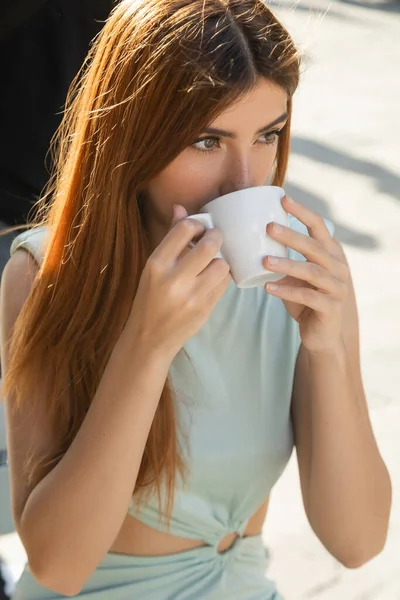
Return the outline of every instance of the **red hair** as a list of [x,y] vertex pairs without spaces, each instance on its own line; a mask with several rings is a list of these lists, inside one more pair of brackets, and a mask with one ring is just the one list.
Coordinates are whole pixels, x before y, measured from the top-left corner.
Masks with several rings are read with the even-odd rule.
[[[261,0],[130,0],[121,2],[114,10],[94,44],[86,64],[70,93],[58,140],[58,168],[53,181],[50,205],[46,204],[46,196],[41,200],[40,223],[49,227],[50,237],[44,261],[14,329],[4,391],[14,397],[16,409],[30,400],[32,386],[45,381],[50,392],[44,400],[58,443],[56,453],[26,462],[30,480],[38,482],[66,452],[82,424],[116,342],[127,320],[149,250],[139,202],[139,190],[177,156],[219,113],[265,78],[287,91],[289,120],[278,145],[274,183],[282,186],[288,161],[292,97],[299,80],[299,56],[288,33]],[[185,466],[177,440],[177,427],[172,390],[166,382],[147,441],[133,496],[137,499],[155,487],[161,500],[161,480],[165,480],[167,488],[166,514],[170,514],[177,474],[184,476]]]

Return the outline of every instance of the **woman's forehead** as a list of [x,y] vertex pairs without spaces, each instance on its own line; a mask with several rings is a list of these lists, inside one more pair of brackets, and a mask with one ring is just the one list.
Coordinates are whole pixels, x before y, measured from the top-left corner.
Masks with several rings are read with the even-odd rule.
[[230,106],[223,110],[209,125],[209,127],[216,128],[234,133],[244,127],[253,129],[257,131],[265,128],[279,119],[287,113],[287,107],[288,97],[286,92],[278,86],[265,80],[260,80],[256,87],[244,95]]

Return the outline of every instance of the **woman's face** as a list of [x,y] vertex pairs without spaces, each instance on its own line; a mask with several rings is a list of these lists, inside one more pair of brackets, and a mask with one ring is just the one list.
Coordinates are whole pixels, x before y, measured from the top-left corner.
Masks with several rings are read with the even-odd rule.
[[183,151],[161,172],[151,180],[146,188],[146,220],[150,235],[154,242],[158,244],[167,232],[171,223],[174,204],[180,204],[191,214],[196,214],[208,202],[220,196],[237,190],[266,184],[276,157],[279,134],[287,122],[287,95],[284,90],[262,79],[256,88],[222,113],[205,129],[194,143]]

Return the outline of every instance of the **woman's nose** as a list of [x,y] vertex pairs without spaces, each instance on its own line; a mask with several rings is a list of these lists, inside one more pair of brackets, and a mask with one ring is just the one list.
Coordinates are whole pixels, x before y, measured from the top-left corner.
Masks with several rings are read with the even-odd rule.
[[220,187],[220,195],[224,195],[241,189],[245,189],[257,185],[250,170],[249,163],[246,159],[240,159],[232,163],[229,167],[222,175]]

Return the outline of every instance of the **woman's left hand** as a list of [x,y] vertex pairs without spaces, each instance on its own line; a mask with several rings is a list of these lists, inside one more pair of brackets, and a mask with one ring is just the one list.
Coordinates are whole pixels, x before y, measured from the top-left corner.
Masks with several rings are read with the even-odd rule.
[[267,227],[267,233],[274,239],[300,253],[305,257],[306,261],[278,258],[268,257],[264,258],[264,267],[271,271],[288,275],[279,281],[265,286],[267,292],[282,299],[289,314],[299,323],[302,343],[310,352],[318,352],[332,349],[342,344],[342,328],[344,317],[344,309],[350,286],[350,271],[342,247],[330,234],[322,217],[316,213],[285,196],[282,202],[285,211],[295,217],[307,227],[309,236],[297,232],[291,229],[271,223]]

